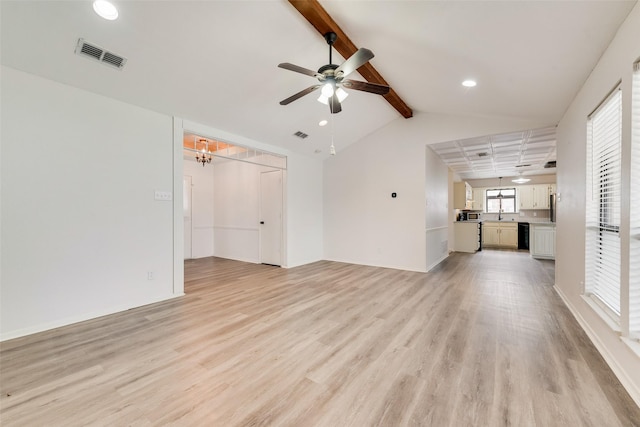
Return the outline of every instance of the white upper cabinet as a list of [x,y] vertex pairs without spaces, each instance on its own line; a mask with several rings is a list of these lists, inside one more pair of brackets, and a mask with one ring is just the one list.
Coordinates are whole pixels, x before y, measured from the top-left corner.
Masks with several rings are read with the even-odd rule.
[[520,210],[525,209],[535,209],[534,192],[534,186],[530,185],[522,186],[518,187],[519,201],[519,206]]
[[471,186],[466,182],[454,182],[454,209],[471,209],[473,201],[473,190]]
[[549,209],[549,195],[556,192],[556,184],[540,184],[538,185],[533,185],[519,186],[518,188],[519,206],[521,210],[524,209]]
[[486,188],[473,188],[473,199],[472,208],[475,210],[479,210],[484,211],[485,193]]

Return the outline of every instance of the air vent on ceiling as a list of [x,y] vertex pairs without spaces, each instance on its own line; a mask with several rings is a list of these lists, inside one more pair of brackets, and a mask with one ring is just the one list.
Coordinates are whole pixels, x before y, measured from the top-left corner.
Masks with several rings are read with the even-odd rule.
[[488,153],[486,152],[481,152],[477,154],[479,158],[480,157],[484,157],[488,156]]
[[100,62],[118,69],[122,69],[128,59],[105,50],[97,45],[86,42],[83,38],[79,38],[75,51],[76,54],[90,58],[91,58]]
[[308,134],[305,133],[301,131],[298,131],[293,134],[293,135],[302,139],[304,139],[308,137]]
[[544,166],[544,168],[556,168],[556,161],[548,161]]
[[531,164],[520,164],[522,165],[517,165],[515,166],[516,168],[527,167],[531,166]]

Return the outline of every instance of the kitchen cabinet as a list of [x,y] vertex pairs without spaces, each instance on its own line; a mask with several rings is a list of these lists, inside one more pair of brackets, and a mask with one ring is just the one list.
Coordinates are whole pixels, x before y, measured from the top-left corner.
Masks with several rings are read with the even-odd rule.
[[472,205],[473,199],[473,190],[471,186],[466,182],[454,182],[454,209],[470,209]]
[[535,209],[534,200],[534,185],[528,185],[526,186],[522,186],[518,187],[519,206],[521,210],[524,209]]
[[457,252],[462,252],[473,253],[480,249],[480,241],[479,239],[481,222],[469,221],[459,221],[454,223],[454,250]]
[[518,236],[517,223],[505,222],[490,222],[483,222],[482,237],[482,242],[483,246],[492,247],[497,247],[517,249],[518,243]]
[[555,237],[556,227],[554,223],[530,223],[530,254],[533,258],[550,259],[555,259]]
[[534,185],[534,209],[549,209],[549,184],[543,184],[541,185]]
[[538,185],[530,185],[518,187],[519,206],[521,210],[524,209],[549,209],[549,198],[550,194],[555,193],[555,184],[540,184]]
[[472,193],[473,191],[473,196],[472,209],[477,210],[484,211],[485,193],[486,188],[473,188]]

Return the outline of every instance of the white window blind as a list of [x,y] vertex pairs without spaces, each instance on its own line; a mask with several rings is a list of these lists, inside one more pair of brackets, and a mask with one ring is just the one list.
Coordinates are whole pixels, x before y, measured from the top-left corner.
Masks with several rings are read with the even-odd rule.
[[618,86],[589,117],[587,123],[587,161],[586,178],[587,182],[586,215],[585,291],[599,300],[616,316],[620,315],[620,248],[621,170],[621,92]]
[[629,290],[630,318],[629,328],[632,335],[636,338],[640,338],[640,60],[634,64],[634,69],[632,87],[632,147],[631,170],[630,201],[630,264],[629,278],[630,286]]

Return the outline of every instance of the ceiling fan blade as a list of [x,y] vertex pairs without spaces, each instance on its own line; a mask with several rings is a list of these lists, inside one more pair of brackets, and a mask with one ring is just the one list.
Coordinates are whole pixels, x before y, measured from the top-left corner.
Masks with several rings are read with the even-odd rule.
[[360,48],[350,57],[342,64],[335,70],[335,75],[345,77],[354,71],[374,57],[373,52],[368,49],[364,48]]
[[337,95],[334,93],[331,98],[329,98],[328,102],[331,114],[335,114],[340,112],[342,111],[341,104],[338,99]]
[[357,90],[382,95],[388,94],[390,90],[389,86],[374,83],[351,80],[347,79],[342,81],[341,83],[345,88]]
[[310,70],[290,63],[279,63],[278,67],[299,73],[322,79],[323,81],[325,77],[325,76],[315,71]]
[[283,100],[278,104],[283,105],[287,105],[292,102],[316,90],[322,86],[320,85],[313,85]]

